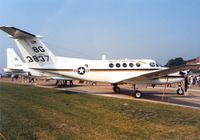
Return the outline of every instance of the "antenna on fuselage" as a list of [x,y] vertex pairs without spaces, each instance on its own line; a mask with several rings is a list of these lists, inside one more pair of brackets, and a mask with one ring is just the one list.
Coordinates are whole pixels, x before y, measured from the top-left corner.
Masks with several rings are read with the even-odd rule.
[[106,60],[106,55],[102,55],[102,60]]

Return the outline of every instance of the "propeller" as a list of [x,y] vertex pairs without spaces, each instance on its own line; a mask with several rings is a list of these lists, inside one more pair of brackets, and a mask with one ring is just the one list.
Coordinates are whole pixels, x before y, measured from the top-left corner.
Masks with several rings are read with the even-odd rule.
[[184,83],[185,88],[184,86],[185,89],[184,89],[186,93],[188,89],[188,76],[185,76]]

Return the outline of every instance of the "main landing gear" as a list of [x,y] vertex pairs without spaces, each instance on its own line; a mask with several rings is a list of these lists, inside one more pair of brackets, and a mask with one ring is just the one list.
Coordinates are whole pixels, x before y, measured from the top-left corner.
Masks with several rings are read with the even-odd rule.
[[[59,86],[73,86],[73,81],[71,80],[56,80],[56,85]],[[69,85],[68,83],[69,81]]]
[[[135,93],[131,96],[134,96],[136,98],[142,98],[142,92],[138,90],[137,91],[134,85],[134,89],[133,93]],[[113,90],[115,93],[119,93],[120,91],[120,87],[118,87],[118,84],[113,84]]]
[[120,91],[120,87],[118,87],[118,84],[113,84],[113,90],[115,93],[119,93]]
[[133,92],[134,92],[133,96],[136,98],[142,98],[142,92],[138,90],[134,90]]
[[133,84],[133,90],[134,88],[133,93],[132,97],[133,96],[136,98],[142,98],[142,93],[139,89],[138,91],[138,87],[137,89],[135,84]]

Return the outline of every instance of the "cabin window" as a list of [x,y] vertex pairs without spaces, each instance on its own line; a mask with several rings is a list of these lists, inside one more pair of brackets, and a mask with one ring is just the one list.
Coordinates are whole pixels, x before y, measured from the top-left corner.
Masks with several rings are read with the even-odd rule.
[[109,65],[110,68],[113,68],[114,66],[113,62],[112,64],[111,62]]
[[116,67],[119,68],[121,66],[120,63],[116,63]]
[[149,64],[151,67],[155,67],[155,63],[154,62],[150,62],[150,64]]
[[124,63],[122,64],[125,69],[127,66],[127,65],[128,64]]
[[140,67],[141,65],[138,61],[136,64],[137,67]]
[[134,66],[133,63],[129,63],[129,67],[133,67]]

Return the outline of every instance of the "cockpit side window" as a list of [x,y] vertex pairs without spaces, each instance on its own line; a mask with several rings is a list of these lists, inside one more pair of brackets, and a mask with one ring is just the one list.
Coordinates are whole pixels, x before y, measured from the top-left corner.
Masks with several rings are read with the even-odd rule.
[[162,65],[160,65],[157,61],[156,63],[156,67],[162,67]]
[[138,61],[136,64],[137,67],[140,67],[141,65]]

